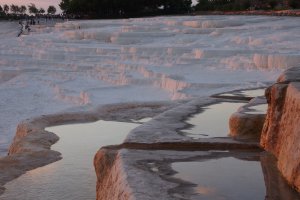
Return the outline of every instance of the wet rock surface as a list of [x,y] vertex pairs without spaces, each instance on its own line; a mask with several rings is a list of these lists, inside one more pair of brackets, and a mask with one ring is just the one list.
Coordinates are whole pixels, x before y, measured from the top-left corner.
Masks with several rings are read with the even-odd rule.
[[[155,151],[151,150],[125,149],[113,150],[103,148],[96,154],[95,161],[96,171],[98,180],[97,191],[97,199],[185,199],[216,199],[220,198],[227,199],[284,199],[293,200],[300,199],[298,193],[289,186],[276,168],[276,159],[270,154],[258,151],[241,151],[237,150],[231,151],[181,151],[159,150]],[[177,163],[187,170],[185,173],[178,171]],[[190,163],[197,164],[196,168],[188,166]],[[200,175],[201,171],[207,175]],[[227,176],[228,179],[221,179]],[[198,184],[196,177],[199,177]]]
[[[171,163],[176,162],[199,161],[204,162],[211,159],[217,159],[231,156],[248,160],[254,160],[258,162],[260,160],[261,150],[257,144],[251,140],[235,140],[230,137],[214,138],[214,137],[194,139],[183,135],[180,131],[190,126],[185,121],[194,114],[203,112],[203,107],[225,101],[238,103],[243,101],[239,96],[236,101],[234,96],[228,99],[214,98],[206,98],[198,99],[182,104],[167,111],[155,117],[150,121],[134,129],[128,136],[122,145],[106,147],[99,150],[95,157],[94,161],[97,177],[97,199],[110,199],[111,197],[108,193],[115,191],[113,198],[128,199],[198,199],[204,197],[194,192],[195,183],[172,177],[176,173],[171,167]],[[296,196],[299,195],[289,188],[292,193]],[[256,103],[264,101],[256,100]],[[114,182],[118,183],[110,185]],[[107,186],[108,190],[104,190]],[[234,152],[227,152],[229,150]],[[266,195],[264,191],[262,193]],[[208,196],[207,198],[213,198]]]
[[[123,144],[104,147],[97,152],[94,159],[94,164],[97,176],[97,200],[126,199],[212,199],[226,196],[226,184],[216,184],[216,188],[206,186],[202,186],[200,182],[180,176],[181,172],[175,170],[176,163],[199,165],[206,165],[215,160],[222,162],[227,159],[237,162],[244,161],[240,166],[248,166],[244,162],[254,161],[260,172],[256,171],[253,176],[261,174],[259,183],[261,191],[257,193],[253,192],[255,196],[240,193],[237,199],[257,198],[286,199],[300,199],[299,194],[288,185],[285,179],[292,185],[297,187],[297,159],[293,160],[290,151],[297,151],[298,145],[291,145],[291,141],[297,141],[297,132],[299,128],[297,122],[299,84],[295,82],[290,82],[286,75],[283,83],[278,83],[269,88],[266,93],[269,107],[261,141],[261,145],[268,151],[272,152],[278,159],[278,171],[276,165],[276,158],[262,150],[259,145],[254,139],[258,139],[265,115],[260,113],[252,114],[255,106],[264,104],[266,100],[260,97],[253,99],[247,104],[239,109],[233,116],[238,115],[240,126],[234,127],[239,132],[231,137],[192,138],[185,135],[180,131],[192,127],[186,121],[195,114],[204,112],[206,106],[223,102],[238,103],[246,103],[249,97],[243,96],[224,96],[199,98],[186,102],[172,103],[126,104],[112,105],[101,107],[96,112],[76,113],[69,113],[45,116],[25,121],[18,126],[16,135],[8,156],[0,160],[0,167],[6,173],[1,173],[0,180],[2,185],[31,169],[48,164],[62,158],[60,153],[50,150],[51,145],[58,140],[56,135],[43,129],[48,126],[69,123],[95,121],[101,119],[107,120],[130,121],[147,117],[154,117],[130,132]],[[292,120],[287,124],[283,124],[283,120]],[[252,189],[246,187],[240,190],[250,191]],[[282,126],[290,133],[282,132]],[[211,166],[226,166],[222,164],[214,164]],[[283,110],[283,114],[273,115]],[[290,105],[282,104],[289,101]],[[293,175],[295,179],[288,179]],[[2,186],[0,192],[5,191]],[[237,177],[243,176],[236,173]],[[241,116],[246,117],[242,121]],[[259,186],[255,183],[253,187]],[[276,124],[277,119],[280,123]]]
[[[195,99],[191,101],[171,104],[160,103],[146,104],[124,104],[101,107],[95,112],[62,114],[46,116],[25,121],[18,126],[18,130],[8,156],[0,161],[0,166],[7,174],[1,173],[0,179],[2,185],[31,169],[51,163],[61,158],[60,152],[50,151],[50,146],[58,140],[57,136],[44,130],[46,126],[78,122],[94,121],[99,119],[123,121],[130,121],[147,117],[153,117],[152,119],[142,124],[129,133],[123,144],[101,148],[95,155],[94,164],[97,177],[96,195],[98,200],[128,199],[214,199],[226,196],[230,199],[258,199],[265,198],[290,200],[299,199],[299,194],[289,186],[276,167],[276,158],[262,150],[252,136],[258,137],[260,127],[254,130],[247,130],[249,135],[241,140],[234,137],[223,137],[193,138],[185,136],[181,131],[192,126],[186,122],[191,116],[204,111],[205,106],[225,102],[236,103],[247,102],[248,97],[234,96],[219,98],[208,97]],[[195,180],[196,175],[208,169],[213,168],[211,177],[218,173],[226,174],[237,181],[231,184],[238,184],[241,188],[231,192],[225,184],[218,183],[207,186],[205,182]],[[255,98],[237,111],[243,115],[252,115],[246,113],[253,111],[253,107],[265,103],[265,98]],[[195,177],[185,177],[183,172],[176,167],[178,163],[182,165],[193,166],[207,166],[203,169],[196,167]],[[229,169],[228,173],[223,173],[223,169],[218,169],[218,165],[223,167],[232,162],[237,162],[236,170]],[[251,178],[255,177],[256,184],[249,186],[241,186],[248,181],[241,180],[247,173]],[[255,165],[256,172],[247,171],[248,161],[250,166]],[[231,194],[238,195],[230,198],[226,195],[227,189]],[[255,187],[259,188],[259,192],[250,192]],[[265,114],[251,114],[256,117]],[[237,174],[242,172],[245,167],[245,174]],[[251,118],[251,123],[257,123]],[[245,130],[251,128],[250,124]],[[214,179],[209,178],[209,182]],[[3,186],[0,191],[4,191]],[[250,180],[249,184],[253,184]]]
[[50,149],[51,145],[55,143],[59,138],[53,133],[45,131],[45,127],[63,124],[89,122],[96,121],[100,119],[107,120],[126,121],[130,120],[127,118],[135,119],[139,119],[156,115],[170,108],[177,103],[171,104],[163,102],[151,103],[119,104],[110,105],[99,107],[96,111],[84,112],[75,112],[41,116],[36,118],[25,120],[18,126],[14,140],[10,147],[8,156],[4,157],[0,159],[0,195],[4,192],[5,188],[3,186],[8,182],[20,176],[28,171],[51,163],[59,160],[62,158],[60,153]]
[[258,141],[260,140],[261,132],[265,121],[266,111],[266,109],[264,114],[263,115],[263,111],[258,111],[254,109],[253,108],[253,107],[266,104],[266,99],[262,97],[258,97],[256,98],[251,100],[249,103],[242,107],[236,112],[232,114],[229,120],[230,134],[233,137],[239,139],[254,139]]
[[266,95],[269,106],[261,138],[261,146],[275,155],[278,160],[278,167],[280,171],[289,183],[299,191],[300,191],[300,148],[299,144],[300,138],[300,126],[299,122],[300,118],[300,82],[298,82],[300,70],[299,66],[286,71],[278,80],[279,81],[268,89]]
[[[42,29],[27,36],[15,39],[14,32],[1,36],[1,70],[0,74],[1,94],[0,102],[4,105],[0,115],[3,119],[0,124],[0,130],[6,138],[0,140],[0,154],[7,149],[17,124],[25,118],[30,118],[19,125],[14,141],[10,148],[8,156],[0,159],[0,186],[32,169],[61,159],[60,153],[49,150],[51,146],[58,138],[54,134],[44,131],[44,127],[68,123],[95,121],[101,119],[107,120],[126,121],[148,117],[154,118],[133,131],[122,145],[109,147],[96,155],[95,164],[99,178],[98,185],[98,199],[160,199],[192,197],[193,183],[186,183],[178,194],[171,193],[179,184],[166,178],[175,174],[169,169],[167,160],[175,161],[193,161],[203,160],[199,156],[208,158],[216,155],[209,151],[245,150],[250,151],[259,150],[258,142],[236,140],[230,137],[193,139],[181,133],[183,129],[190,127],[186,120],[193,115],[203,111],[203,107],[224,101],[233,102],[249,101],[249,97],[212,98],[204,97],[215,93],[244,88],[264,87],[278,75],[280,71],[299,63],[299,20],[295,18],[283,18],[226,16],[180,16],[137,19],[92,21],[71,21]],[[267,141],[269,150],[276,149],[276,155],[281,153],[281,138],[270,133],[271,141]],[[293,175],[296,170],[296,162],[288,155],[282,163],[292,161],[292,169],[288,168]],[[167,103],[137,104],[137,102],[181,100],[171,104]],[[295,80],[286,78],[294,75],[297,70],[282,78],[283,85]],[[135,162],[139,159],[138,150],[143,154],[141,160],[152,159],[153,163]],[[82,112],[109,103],[123,103],[118,105],[103,106],[95,111]],[[65,112],[72,109],[81,110],[77,112],[53,114],[59,112]],[[289,149],[297,152],[297,146],[292,140],[288,140],[295,149]],[[166,172],[165,177],[155,176],[159,172]],[[31,119],[35,115],[48,115]],[[161,167],[156,169],[157,159]],[[0,32],[9,30],[3,27]]]

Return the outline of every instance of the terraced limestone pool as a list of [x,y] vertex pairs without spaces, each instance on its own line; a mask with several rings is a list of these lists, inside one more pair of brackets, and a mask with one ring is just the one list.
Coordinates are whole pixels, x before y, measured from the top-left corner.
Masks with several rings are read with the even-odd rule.
[[[229,102],[222,102],[222,103],[210,105],[211,106],[204,107],[204,111],[194,115],[186,121],[192,127],[181,131],[186,136],[191,137],[195,139],[203,138],[224,137],[228,137],[229,129],[229,125],[228,121],[231,115],[239,109],[240,107],[245,105],[245,103]],[[248,90],[236,91],[228,93],[224,93],[216,96],[223,97],[252,97],[263,96],[265,92],[265,89],[254,89]],[[251,107],[253,114],[264,113],[266,112],[266,105],[262,105],[260,106],[255,106]]]
[[260,162],[256,161],[249,161],[241,160],[231,157],[224,157],[226,158],[214,159],[203,162],[196,161],[192,162],[179,162],[171,164],[173,169],[178,172],[174,177],[197,184],[194,188],[194,192],[200,196],[204,200],[212,199],[219,200],[220,199],[241,200],[239,199],[248,200],[258,199],[263,200],[266,192],[265,189],[264,180]]
[[265,92],[265,89],[261,88],[263,89],[254,89],[250,90],[236,91],[228,93],[223,93],[219,95],[219,96],[223,97],[222,96],[239,97],[251,97],[264,96]]
[[245,105],[245,103],[229,102],[223,102],[221,103],[212,105],[205,107],[203,112],[196,114],[186,121],[189,124],[193,126],[189,129],[182,130],[182,133],[186,136],[191,137],[195,139],[201,138],[224,137],[228,137],[229,127],[228,121],[231,114],[237,111],[239,107]]
[[[261,156],[258,152],[256,156],[245,157],[237,155],[229,156],[224,153],[225,156],[208,158],[192,161],[172,163],[171,167],[177,173],[172,177],[185,181],[192,190],[188,199],[195,200],[253,200],[263,200],[267,199],[286,200],[299,200],[299,194],[291,188],[288,185],[278,172],[275,162],[269,162],[265,155]],[[173,195],[177,197],[181,195],[174,190]]]
[[134,128],[141,124],[106,121],[98,121],[93,123],[75,124],[50,127],[45,130],[53,132],[59,136],[60,140],[52,146],[52,149],[61,152],[63,159],[59,161],[43,167],[30,171],[24,175],[12,181],[5,185],[6,189],[5,193],[0,198],[2,200],[52,200],[56,199],[71,200],[95,200],[96,184],[96,177],[93,164],[93,158],[98,149],[103,146],[122,143],[127,134]]

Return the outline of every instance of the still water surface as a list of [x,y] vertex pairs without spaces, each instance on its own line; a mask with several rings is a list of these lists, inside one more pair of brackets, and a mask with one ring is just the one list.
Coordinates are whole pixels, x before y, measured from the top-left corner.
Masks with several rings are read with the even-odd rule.
[[238,97],[242,96],[247,97],[251,97],[264,96],[265,94],[265,89],[252,89],[254,90],[249,90],[237,91],[229,93],[224,93],[219,96],[227,96]]
[[216,104],[205,107],[205,111],[195,115],[190,118],[186,122],[193,125],[190,129],[182,130],[183,134],[189,137],[196,139],[200,138],[221,137],[227,137],[229,132],[229,119],[232,114],[237,111],[239,107],[245,105],[245,103],[240,103],[225,102]]
[[268,108],[268,104],[261,104],[259,105],[248,107],[252,110],[245,113],[249,114],[266,114]]
[[104,121],[99,121],[92,123],[66,125],[51,127],[45,129],[56,134],[61,138],[58,142],[52,146],[52,149],[62,153],[63,159],[59,161],[43,167],[33,170],[5,185],[7,190],[0,198],[2,200],[56,200],[60,199],[67,200],[95,200],[96,190],[96,175],[94,170],[93,161],[94,156],[98,149],[103,146],[122,143],[128,133],[141,124]]
[[198,195],[200,200],[255,200],[253,199],[261,200],[265,199],[266,192],[264,178],[260,162],[258,161],[252,161],[242,160],[231,157],[223,157],[225,158],[213,159],[201,162],[202,161],[184,162],[177,162],[172,164],[172,168],[177,172],[174,177],[196,184],[193,191]]

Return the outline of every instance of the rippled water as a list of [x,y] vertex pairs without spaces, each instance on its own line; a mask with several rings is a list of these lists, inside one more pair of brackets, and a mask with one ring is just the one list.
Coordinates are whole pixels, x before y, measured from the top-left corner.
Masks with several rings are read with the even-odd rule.
[[191,129],[182,130],[183,134],[190,137],[197,139],[198,138],[221,137],[227,137],[229,132],[229,118],[233,113],[237,111],[239,107],[245,105],[245,103],[238,103],[225,102],[216,104],[205,107],[203,112],[195,115],[186,121],[187,123],[192,125]]
[[3,196],[0,196],[0,200],[90,200],[95,199],[96,185],[96,175],[94,170],[93,161],[94,156],[98,149],[103,146],[122,143],[127,134],[134,128],[140,124],[105,121],[100,121],[92,123],[66,125],[46,128],[47,130],[55,133],[61,138],[56,144],[52,146],[52,149],[62,153],[63,159],[59,161],[43,167],[33,170],[5,185],[6,189],[7,189]]

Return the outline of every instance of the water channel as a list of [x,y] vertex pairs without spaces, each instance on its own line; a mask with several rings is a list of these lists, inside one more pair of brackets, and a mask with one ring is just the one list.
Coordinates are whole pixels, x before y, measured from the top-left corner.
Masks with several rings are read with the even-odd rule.
[[60,138],[58,142],[52,146],[52,149],[61,152],[63,159],[49,165],[30,171],[5,185],[6,189],[5,193],[0,198],[2,200],[52,200],[56,199],[67,200],[95,200],[96,196],[96,177],[93,162],[94,156],[98,149],[104,146],[122,143],[126,136],[131,130],[140,125],[136,123],[130,123],[107,121],[101,120],[93,123],[73,124],[50,127],[45,130],[56,133]]

